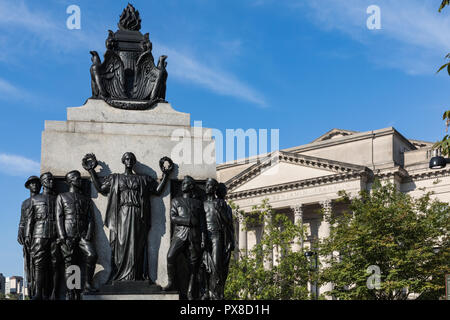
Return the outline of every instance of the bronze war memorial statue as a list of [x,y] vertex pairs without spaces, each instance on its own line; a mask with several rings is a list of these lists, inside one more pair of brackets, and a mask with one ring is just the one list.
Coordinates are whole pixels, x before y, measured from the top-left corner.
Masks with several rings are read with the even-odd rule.
[[147,243],[147,238],[151,225],[151,217],[150,196],[161,194],[173,168],[173,162],[168,158],[162,158],[160,163],[163,177],[159,184],[152,177],[144,175],[137,175],[132,171],[137,161],[136,156],[130,152],[126,152],[122,157],[122,162],[125,167],[124,173],[110,175],[100,180],[95,171],[97,161],[94,154],[88,154],[83,159],[83,166],[90,174],[93,184],[99,193],[108,197],[108,202],[105,221],[105,226],[109,227],[110,235],[109,239],[112,252],[112,271],[110,279],[116,281],[129,280],[133,281],[142,280],[149,280],[148,270]]
[[[24,186],[30,190],[30,198],[23,202],[17,240],[23,246],[24,264],[33,299],[102,300],[160,300],[189,299],[224,300],[224,291],[231,257],[235,246],[232,210],[226,202],[226,186],[216,180],[216,162],[196,162],[199,152],[179,152],[181,144],[187,148],[198,146],[215,154],[215,142],[210,128],[192,128],[190,114],[177,111],[166,101],[167,63],[168,57],[164,55],[154,60],[149,33],[142,34],[140,12],[129,3],[120,16],[117,32],[108,31],[105,43],[106,49],[102,58],[98,52],[90,50],[92,63],[89,71],[92,93],[83,106],[67,108],[67,121],[46,121],[42,136],[41,179],[31,176]],[[79,287],[72,286],[74,278],[79,277]],[[38,193],[42,183],[43,193]]]
[[28,222],[30,212],[31,202],[32,197],[38,195],[40,192],[42,184],[37,176],[30,176],[25,183],[25,187],[30,191],[30,197],[23,201],[21,208],[21,213],[19,225],[18,236],[18,243],[23,246],[23,251],[25,278],[27,282],[28,286],[28,294],[29,298],[32,298],[34,291],[34,276],[33,272],[31,256],[30,257],[31,249],[31,244],[26,242],[26,238],[31,239],[31,237],[25,233],[26,226]]
[[[85,275],[84,292],[89,292],[96,291],[92,284],[97,258],[96,250],[93,244],[95,224],[91,199],[83,194],[81,175],[79,171],[74,170],[66,174],[65,180],[69,187],[69,191],[58,195],[56,199],[56,215],[58,239],[61,245],[61,252],[63,257],[65,270],[66,282],[70,280],[71,275],[70,268],[73,264],[79,267],[84,267]],[[72,289],[67,291],[67,300],[79,300],[80,291]],[[81,260],[84,261],[82,266]]]
[[31,197],[25,231],[25,244],[30,250],[30,256],[32,263],[33,277],[33,300],[57,299],[59,295],[58,288],[60,274],[59,267],[61,260],[60,249],[57,241],[56,226],[55,204],[56,196],[54,186],[54,177],[49,171],[41,175],[40,180],[43,187],[43,194],[35,194]]

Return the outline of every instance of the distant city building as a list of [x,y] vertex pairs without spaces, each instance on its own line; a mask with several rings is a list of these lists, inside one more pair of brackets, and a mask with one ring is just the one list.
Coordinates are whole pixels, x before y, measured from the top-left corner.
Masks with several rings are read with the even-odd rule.
[[6,277],[5,282],[5,295],[10,294],[10,282],[9,277]]
[[5,280],[5,294],[16,294],[21,295],[23,292],[23,277],[17,276],[13,276],[11,277],[7,277]]
[[2,273],[0,273],[0,293],[5,294],[6,287],[5,289],[6,282],[6,279]]

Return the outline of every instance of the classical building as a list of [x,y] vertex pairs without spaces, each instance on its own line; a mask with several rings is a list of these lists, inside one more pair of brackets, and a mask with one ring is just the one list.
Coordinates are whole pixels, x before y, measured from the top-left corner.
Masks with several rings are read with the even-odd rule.
[[5,282],[5,294],[16,294],[21,295],[23,292],[23,277],[19,276],[13,276],[11,277],[6,277]]
[[[450,199],[450,169],[433,170],[429,169],[429,162],[432,156],[432,143],[406,138],[393,127],[373,131],[363,132],[335,129],[330,131],[308,144],[278,151],[262,156],[225,163],[217,166],[217,176],[220,181],[226,183],[229,189],[228,199],[237,204],[242,211],[247,212],[267,198],[274,210],[288,215],[292,221],[303,223],[307,228],[308,237],[302,244],[309,246],[314,241],[329,236],[330,227],[322,215],[337,215],[346,209],[344,204],[335,202],[339,197],[338,192],[344,190],[355,196],[362,190],[369,190],[375,177],[393,182],[399,190],[414,196],[423,194],[423,189],[434,192],[436,197],[447,203]],[[248,250],[258,242],[262,234],[262,226],[257,226],[246,231],[239,225],[239,250]],[[321,291],[326,291],[330,288],[324,287]]]

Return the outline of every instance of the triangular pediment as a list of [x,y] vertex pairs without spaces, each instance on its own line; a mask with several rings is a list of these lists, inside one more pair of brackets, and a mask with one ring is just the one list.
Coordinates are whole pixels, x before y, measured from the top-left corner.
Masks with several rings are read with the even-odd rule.
[[336,128],[329,131],[323,135],[313,141],[312,142],[312,143],[335,139],[345,137],[359,132],[353,131],[340,129],[336,129]]
[[281,184],[287,183],[300,180],[309,179],[327,176],[331,174],[330,171],[323,169],[318,169],[291,163],[280,162],[268,168],[245,183],[233,190],[237,192],[248,190],[265,187],[265,186]]
[[368,171],[366,167],[350,164],[324,159],[287,152],[277,151],[242,172],[228,181],[226,183],[231,192],[238,192],[246,190],[256,189],[274,185],[278,185],[298,181],[316,179],[338,175],[359,173]]

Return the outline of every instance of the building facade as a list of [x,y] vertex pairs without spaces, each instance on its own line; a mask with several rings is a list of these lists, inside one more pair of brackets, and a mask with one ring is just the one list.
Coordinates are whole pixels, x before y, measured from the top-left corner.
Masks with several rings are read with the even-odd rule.
[[[434,192],[434,196],[445,202],[450,201],[450,169],[433,170],[429,169],[429,162],[433,154],[432,147],[433,143],[407,139],[393,127],[373,131],[363,132],[335,129],[330,131],[308,144],[275,152],[262,156],[217,165],[217,178],[229,187],[228,199],[234,202],[243,212],[250,212],[253,206],[261,204],[263,199],[268,199],[275,212],[287,214],[293,222],[303,224],[307,230],[307,236],[302,245],[311,247],[312,243],[329,235],[330,227],[324,215],[338,215],[347,209],[345,204],[335,202],[339,197],[338,192],[343,190],[355,197],[361,190],[370,190],[375,177],[385,181],[391,181],[400,191],[416,196],[424,194],[423,187],[428,192]],[[262,237],[263,227],[259,226],[246,230],[241,224],[237,229],[239,249],[244,252],[251,249]],[[321,293],[330,290],[329,285],[320,289]]]
[[5,295],[12,294],[22,295],[24,287],[23,284],[23,277],[17,276],[13,276],[11,277],[6,277],[5,282],[5,292],[3,293],[7,294]]

